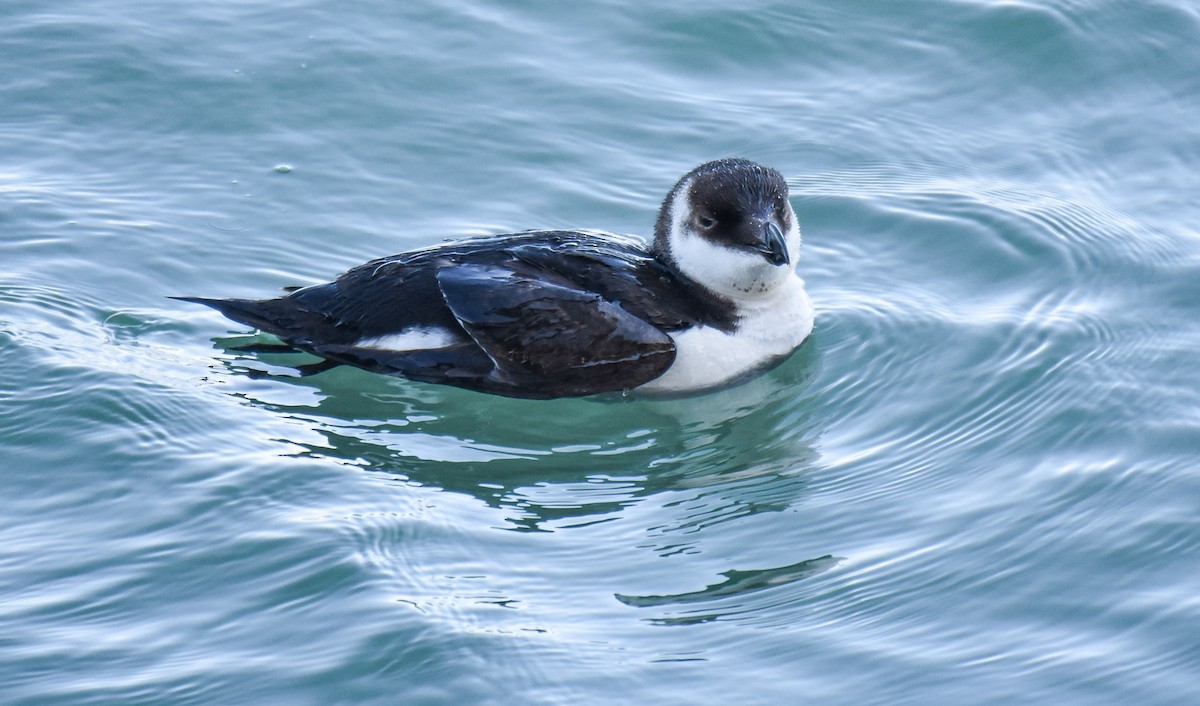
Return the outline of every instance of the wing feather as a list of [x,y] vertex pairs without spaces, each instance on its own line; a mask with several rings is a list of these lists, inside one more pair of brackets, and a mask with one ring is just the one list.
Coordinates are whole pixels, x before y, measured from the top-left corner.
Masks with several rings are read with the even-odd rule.
[[596,293],[580,289],[568,281],[539,272],[499,266],[463,265],[438,271],[437,278],[446,303],[464,329],[494,363],[494,382],[529,389],[558,390],[560,395],[582,395],[630,389],[662,375],[675,359],[675,346],[669,335]]

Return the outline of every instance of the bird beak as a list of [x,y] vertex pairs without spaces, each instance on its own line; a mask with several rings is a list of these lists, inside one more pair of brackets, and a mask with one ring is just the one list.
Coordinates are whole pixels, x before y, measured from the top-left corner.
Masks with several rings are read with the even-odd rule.
[[778,266],[790,263],[786,240],[782,231],[774,222],[767,220],[764,225],[762,242],[757,248],[772,265]]

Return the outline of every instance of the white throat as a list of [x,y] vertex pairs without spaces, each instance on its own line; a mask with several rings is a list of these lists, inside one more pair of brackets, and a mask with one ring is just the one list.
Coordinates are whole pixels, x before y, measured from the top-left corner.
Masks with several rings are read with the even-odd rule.
[[801,240],[797,219],[790,205],[787,206],[790,226],[785,235],[790,265],[773,265],[760,255],[728,247],[714,242],[695,232],[690,223],[690,209],[688,202],[690,182],[680,187],[670,203],[670,226],[667,245],[677,267],[683,274],[716,294],[735,301],[757,300],[770,295],[794,276]]

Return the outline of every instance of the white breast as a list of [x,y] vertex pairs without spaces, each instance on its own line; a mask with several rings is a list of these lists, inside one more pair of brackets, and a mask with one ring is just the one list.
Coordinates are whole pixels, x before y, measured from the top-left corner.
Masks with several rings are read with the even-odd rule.
[[767,296],[740,306],[741,318],[736,332],[727,333],[715,328],[704,326],[689,329],[672,336],[676,346],[676,360],[662,376],[636,389],[651,392],[678,392],[693,391],[718,386],[745,374],[795,350],[811,332],[814,319],[813,307],[800,278],[794,275]]

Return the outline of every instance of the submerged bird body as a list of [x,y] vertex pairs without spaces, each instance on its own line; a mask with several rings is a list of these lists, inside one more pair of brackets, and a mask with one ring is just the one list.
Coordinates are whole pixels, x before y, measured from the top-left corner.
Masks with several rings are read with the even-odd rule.
[[801,236],[780,174],[745,160],[722,160],[697,167],[677,183],[660,210],[653,247],[627,237],[583,231],[533,231],[475,239],[411,251],[355,267],[331,282],[299,289],[279,298],[263,300],[182,298],[211,306],[232,319],[277,336],[288,345],[338,364],[515,397],[550,398],[634,390],[668,393],[689,392],[722,385],[781,359],[797,347],[812,329],[812,306],[794,269]]

